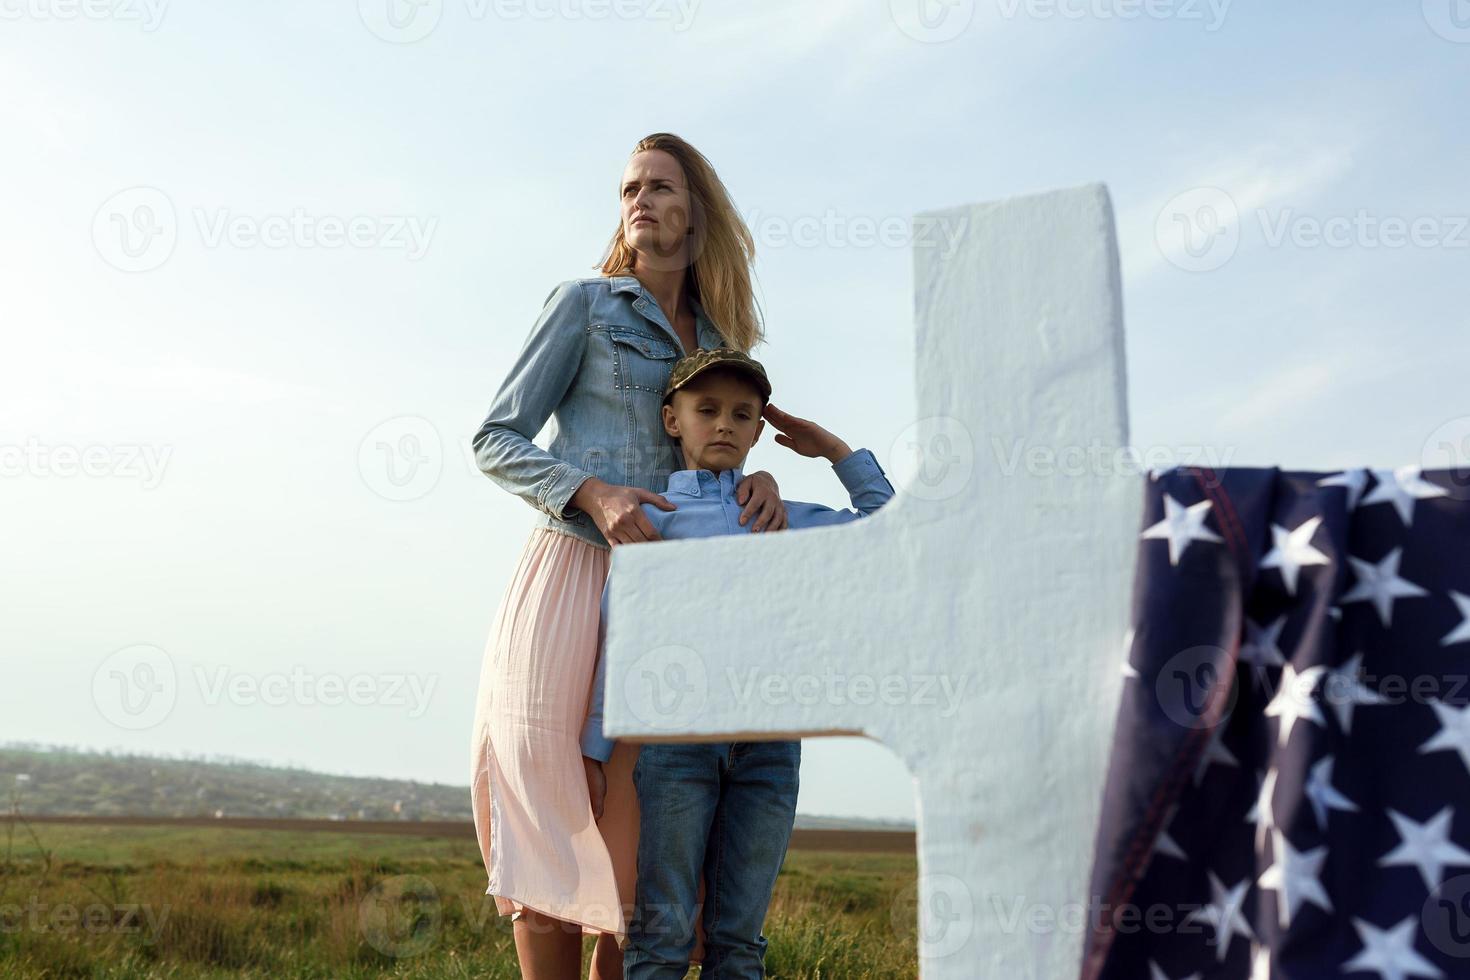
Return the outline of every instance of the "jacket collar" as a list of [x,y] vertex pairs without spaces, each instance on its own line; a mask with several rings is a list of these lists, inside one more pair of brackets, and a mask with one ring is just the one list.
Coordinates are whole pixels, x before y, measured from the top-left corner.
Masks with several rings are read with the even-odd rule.
[[707,469],[687,469],[676,471],[670,474],[666,492],[671,494],[676,493],[688,496],[699,497],[707,493],[719,497],[724,490],[733,493],[734,488],[744,479],[741,467],[721,471],[718,475]]
[[[668,322],[661,308],[634,275],[615,275],[608,277],[611,293],[635,293],[638,297],[633,303],[634,309],[665,332],[676,344],[683,354],[689,354],[683,348],[683,344]],[[698,299],[691,296],[690,301],[696,320],[696,336],[700,347],[711,348],[726,345],[726,341],[707,315]]]

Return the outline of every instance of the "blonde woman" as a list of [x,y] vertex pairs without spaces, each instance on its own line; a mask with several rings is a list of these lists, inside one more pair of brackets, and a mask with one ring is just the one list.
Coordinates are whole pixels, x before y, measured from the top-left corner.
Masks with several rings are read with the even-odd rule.
[[[659,539],[640,506],[647,501],[674,510],[659,494],[681,462],[661,420],[662,394],[674,361],[696,347],[730,346],[747,353],[763,337],[749,278],[754,242],[712,166],[700,152],[677,136],[659,132],[637,143],[619,183],[620,219],[597,276],[563,282],[553,290],[472,442],[478,465],[496,484],[528,501],[539,513],[495,618],[485,653],[472,738],[471,794],[478,840],[499,914],[510,916],[524,980],[580,980],[582,935],[599,934],[591,975],[596,980],[621,980],[621,949],[634,896],[639,811],[631,777],[639,746],[622,742],[607,766],[600,815],[591,802],[605,774],[587,771],[579,744],[596,659],[600,597],[615,545]],[[745,477],[738,490],[742,522],[759,532],[786,527],[785,507],[772,475],[761,470]],[[558,425],[547,450],[531,442],[550,416]]]

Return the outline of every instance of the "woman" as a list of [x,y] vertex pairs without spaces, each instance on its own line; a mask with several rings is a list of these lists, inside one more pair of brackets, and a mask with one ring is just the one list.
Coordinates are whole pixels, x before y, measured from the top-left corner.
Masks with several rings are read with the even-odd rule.
[[[622,742],[606,768],[607,787],[601,817],[593,815],[579,740],[596,659],[599,604],[613,545],[659,538],[640,505],[676,509],[659,495],[680,462],[659,418],[663,390],[675,359],[697,347],[731,346],[747,353],[762,337],[749,281],[754,241],[705,156],[677,136],[660,132],[637,143],[620,183],[621,217],[597,277],[563,282],[554,289],[472,442],[479,467],[494,481],[540,511],[500,607],[485,651],[472,742],[472,802],[480,847],[499,914],[510,914],[522,975],[527,980],[579,979],[582,934],[599,933],[592,973],[594,980],[622,978],[620,939],[633,898],[638,816],[631,776],[638,746]],[[785,528],[785,509],[773,477],[763,470],[746,476],[737,490],[743,523],[760,532]],[[548,451],[531,442],[549,416],[558,423]]]

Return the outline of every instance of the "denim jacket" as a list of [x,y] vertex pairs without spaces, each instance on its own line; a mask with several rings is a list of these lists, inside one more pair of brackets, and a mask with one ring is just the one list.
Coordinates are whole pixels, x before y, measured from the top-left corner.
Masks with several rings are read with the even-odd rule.
[[[656,300],[633,275],[567,280],[554,287],[472,441],[477,465],[490,479],[540,511],[535,524],[573,535],[606,549],[609,544],[588,514],[569,505],[570,498],[588,477],[663,493],[669,476],[681,465],[675,441],[662,429],[661,401],[674,362],[686,352]],[[726,343],[697,300],[692,300],[699,346],[714,347]],[[545,450],[532,441],[549,418],[555,418],[555,432]]]

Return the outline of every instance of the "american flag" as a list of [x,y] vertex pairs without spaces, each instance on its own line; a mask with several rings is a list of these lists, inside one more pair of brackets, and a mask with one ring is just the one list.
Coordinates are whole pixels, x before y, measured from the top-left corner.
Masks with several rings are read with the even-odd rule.
[[1470,977],[1470,472],[1411,468],[1326,472],[1182,467],[1150,475],[1122,669],[1125,676],[1096,848],[1082,980],[1185,980],[1352,977],[1395,979]]

